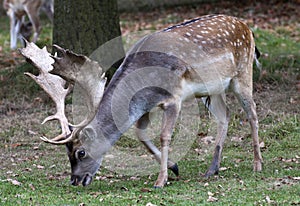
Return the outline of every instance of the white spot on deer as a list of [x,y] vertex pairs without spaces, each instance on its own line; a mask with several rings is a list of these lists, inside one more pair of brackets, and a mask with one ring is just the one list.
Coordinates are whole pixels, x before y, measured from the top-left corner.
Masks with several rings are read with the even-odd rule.
[[196,37],[200,39],[204,37],[200,35],[196,35]]
[[190,40],[188,38],[184,38],[184,39],[186,42],[190,42]]
[[206,41],[202,41],[202,44],[206,44]]
[[191,33],[187,32],[186,31],[186,35],[190,37],[191,35]]
[[228,37],[229,36],[229,32],[226,30],[225,29],[225,33]]

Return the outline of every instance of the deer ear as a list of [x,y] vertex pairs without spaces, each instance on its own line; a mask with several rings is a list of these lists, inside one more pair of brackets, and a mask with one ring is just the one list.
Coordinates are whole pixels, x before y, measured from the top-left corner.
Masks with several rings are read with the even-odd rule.
[[89,141],[93,142],[94,139],[95,141],[96,135],[96,131],[91,127],[86,127],[81,131],[80,140],[82,140],[84,142]]

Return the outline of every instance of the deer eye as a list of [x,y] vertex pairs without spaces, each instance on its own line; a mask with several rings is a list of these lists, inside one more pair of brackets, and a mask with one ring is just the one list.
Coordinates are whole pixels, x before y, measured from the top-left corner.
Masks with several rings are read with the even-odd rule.
[[77,152],[77,157],[80,161],[82,159],[86,156],[86,152],[83,150],[81,150]]

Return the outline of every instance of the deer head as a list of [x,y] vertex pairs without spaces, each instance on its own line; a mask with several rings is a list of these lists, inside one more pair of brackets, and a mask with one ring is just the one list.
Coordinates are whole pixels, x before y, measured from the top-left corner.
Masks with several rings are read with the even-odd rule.
[[[83,147],[82,141],[83,139],[82,130],[89,124],[96,114],[96,110],[101,100],[103,93],[106,79],[102,70],[98,63],[91,60],[85,56],[76,54],[68,50],[64,50],[58,46],[54,46],[62,56],[53,56],[47,52],[46,46],[42,49],[38,48],[34,43],[30,43],[23,39],[26,43],[26,47],[20,50],[21,54],[34,66],[40,71],[38,77],[30,73],[24,73],[29,76],[47,92],[55,103],[56,105],[56,113],[46,118],[42,123],[42,124],[52,120],[57,120],[60,122],[62,133],[51,139],[44,136],[40,137],[44,142],[56,145],[61,145],[65,144],[67,146],[69,159],[71,164],[72,172],[77,175],[72,177],[72,184],[77,184],[82,181],[85,186],[91,182],[93,176],[100,166],[100,162],[92,158],[88,158],[88,155]],[[81,122],[75,125],[70,123],[69,122],[65,114],[65,99],[72,87],[72,85],[75,85],[82,90],[81,95],[85,99],[86,115]],[[87,173],[82,169],[80,176],[77,171],[77,168],[86,168]],[[92,174],[88,172],[91,167],[94,172]],[[86,136],[84,136],[84,141],[86,141]],[[92,128],[87,128],[88,130]]]

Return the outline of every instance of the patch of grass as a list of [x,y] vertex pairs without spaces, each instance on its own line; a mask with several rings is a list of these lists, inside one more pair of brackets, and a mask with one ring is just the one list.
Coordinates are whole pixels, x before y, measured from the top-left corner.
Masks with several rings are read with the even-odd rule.
[[[55,205],[79,205],[83,203],[87,205],[145,205],[150,202],[156,205],[205,205],[214,200],[215,205],[251,204],[258,205],[270,203],[279,205],[284,204],[299,204],[299,191],[300,187],[299,180],[295,177],[299,177],[299,144],[296,137],[297,133],[289,126],[290,119],[285,119],[281,127],[292,131],[280,140],[280,144],[269,144],[262,153],[265,159],[264,170],[259,173],[252,173],[252,164],[251,145],[237,146],[227,141],[223,156],[223,166],[227,168],[217,176],[207,179],[198,175],[205,171],[211,155],[203,155],[207,159],[203,163],[195,152],[191,151],[179,162],[181,177],[179,181],[171,181],[165,189],[153,189],[152,185],[156,179],[156,174],[134,178],[125,176],[102,169],[97,176],[102,180],[95,180],[92,185],[85,188],[81,187],[72,187],[67,184],[69,178],[67,174],[68,164],[63,148],[57,148],[50,150],[51,146],[38,149],[35,153],[24,156],[22,162],[19,155],[11,156],[18,165],[11,165],[9,169],[2,170],[1,178],[0,191],[0,199],[1,205],[31,204],[36,205],[50,204]],[[16,148],[9,152],[19,154],[20,148]],[[14,185],[9,179],[17,180],[21,185]],[[46,154],[43,150],[48,150]]]
[[[300,61],[300,42],[295,41],[285,33],[282,31],[279,33],[272,32],[265,30],[257,29],[254,31],[255,35],[255,41],[257,46],[262,54],[261,58],[259,59],[262,64],[263,70],[267,72],[263,75],[263,79],[269,83],[275,82],[280,83],[287,81],[289,76],[294,74],[299,73]],[[260,70],[254,70],[254,78],[256,82],[260,78]]]

